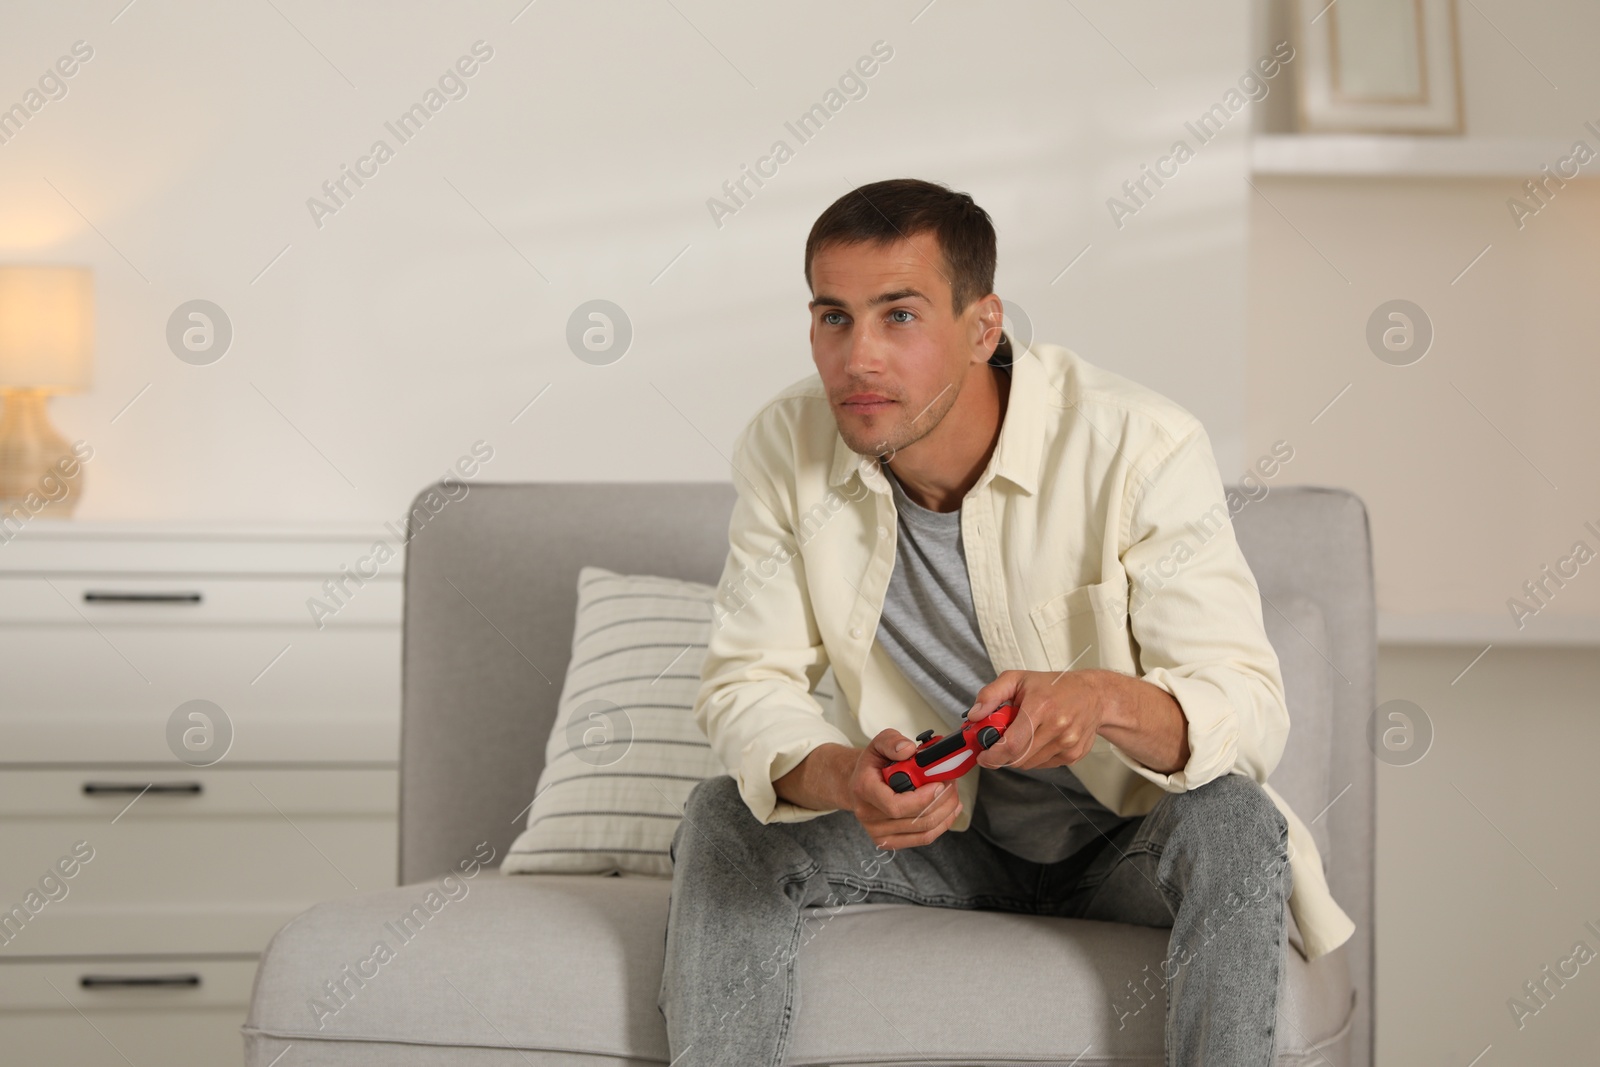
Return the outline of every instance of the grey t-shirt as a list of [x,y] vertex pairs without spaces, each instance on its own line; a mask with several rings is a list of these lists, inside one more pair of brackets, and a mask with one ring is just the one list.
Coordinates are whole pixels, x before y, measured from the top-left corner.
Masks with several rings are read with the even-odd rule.
[[[909,681],[956,729],[980,688],[994,680],[995,673],[977,621],[961,537],[960,511],[939,513],[910,501],[889,465],[884,464],[899,514],[896,558],[876,638]],[[1125,820],[1096,801],[1068,766],[1025,770],[980,767],[978,796],[971,827],[998,846],[1035,863],[1051,863],[1068,857]]]

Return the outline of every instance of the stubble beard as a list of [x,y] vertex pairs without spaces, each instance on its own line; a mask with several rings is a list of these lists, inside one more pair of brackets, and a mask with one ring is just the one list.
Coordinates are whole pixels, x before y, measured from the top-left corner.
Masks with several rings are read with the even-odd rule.
[[960,394],[955,383],[950,383],[930,402],[923,402],[915,413],[905,414],[910,405],[904,399],[897,403],[902,418],[884,433],[873,431],[864,440],[857,434],[846,435],[846,442],[856,453],[877,457],[881,463],[888,463],[898,451],[915,443],[933,430],[955,404]]

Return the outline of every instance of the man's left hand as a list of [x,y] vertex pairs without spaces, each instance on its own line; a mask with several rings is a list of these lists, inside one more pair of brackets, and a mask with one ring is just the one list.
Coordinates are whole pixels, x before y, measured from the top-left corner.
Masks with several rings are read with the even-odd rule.
[[1003,704],[1010,703],[1016,708],[1016,717],[1000,741],[976,758],[982,767],[1010,766],[1022,770],[1074,764],[1088,753],[1108,715],[1109,690],[1102,680],[1105,672],[1094,670],[1055,672],[1007,670],[977,692],[975,707],[967,714],[968,721],[978,721]]

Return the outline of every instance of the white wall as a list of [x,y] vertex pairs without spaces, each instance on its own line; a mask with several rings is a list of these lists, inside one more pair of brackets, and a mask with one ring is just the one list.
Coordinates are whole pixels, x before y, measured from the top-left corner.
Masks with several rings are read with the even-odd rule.
[[[1250,59],[1246,0],[1147,9],[1112,3],[924,4],[765,6],[726,4],[420,4],[134,4],[90,8],[60,5],[8,13],[0,42],[0,98],[21,97],[33,77],[82,38],[95,55],[0,153],[0,259],[91,263],[96,269],[100,334],[93,391],[53,403],[60,430],[95,446],[79,518],[354,520],[398,517],[414,493],[482,439],[496,450],[479,477],[495,480],[722,480],[732,437],[764,398],[810,371],[801,249],[812,220],[854,184],[912,174],[968,190],[994,216],[1001,240],[998,291],[1030,315],[1036,334],[1163,390],[1206,420],[1226,478],[1243,464],[1246,110],[1119,230],[1105,202],[1234,85]],[[401,145],[339,212],[315,226],[305,203],[480,39],[494,54],[411,142]],[[636,333],[625,359],[599,368],[575,359],[563,340],[570,312],[593,297],[622,305]],[[180,362],[163,339],[173,309],[196,297],[217,302],[236,329],[231,350],[209,367]],[[881,39],[894,54],[805,146],[784,130]],[[715,225],[705,201],[783,137],[797,152],[736,215]]]
[[[1379,608],[1390,632],[1436,630],[1434,643],[1388,643],[1380,650],[1379,701],[1406,699],[1422,708],[1433,730],[1432,748],[1413,766],[1378,766],[1376,1033],[1379,1065],[1438,1063],[1494,1067],[1596,1062],[1600,977],[1593,962],[1520,1028],[1506,1003],[1583,941],[1600,951],[1584,922],[1600,922],[1600,863],[1589,844],[1595,833],[1593,774],[1600,668],[1600,562],[1588,565],[1519,633],[1504,602],[1580,537],[1584,519],[1600,522],[1595,403],[1600,380],[1593,311],[1600,279],[1593,248],[1600,226],[1600,182],[1573,182],[1519,232],[1504,204],[1525,179],[1262,177],[1250,212],[1249,449],[1255,455],[1285,438],[1297,449],[1282,482],[1345,486],[1364,498],[1372,516]],[[1600,9],[1581,0],[1515,5],[1504,0],[1474,0],[1459,5],[1468,135],[1529,140],[1553,162],[1580,136],[1600,147],[1582,122],[1600,118],[1600,77],[1591,56],[1600,34]],[[1422,304],[1438,328],[1434,350],[1410,368],[1384,365],[1366,349],[1362,329],[1374,306],[1396,296]],[[1451,284],[1484,245],[1494,246],[1470,272]],[[1563,648],[1516,644],[1580,639],[1591,641]],[[1352,388],[1313,424],[1311,420],[1348,383]]]
[[[1600,855],[1595,848],[1594,753],[1600,742],[1596,695],[1600,690],[1600,659],[1591,648],[1495,648],[1473,665],[1478,649],[1446,646],[1388,647],[1380,654],[1379,701],[1403,698],[1425,709],[1435,737],[1428,754],[1411,766],[1378,766],[1377,1015],[1378,1064],[1386,1066],[1432,1063],[1466,1065],[1492,1045],[1477,1067],[1540,1067],[1551,1064],[1591,1064],[1600,1060],[1600,958],[1593,959],[1541,1006],[1523,988],[1572,955],[1578,940],[1600,954],[1600,940],[1585,924],[1600,926]],[[1519,1020],[1507,1006],[1513,997],[1540,1010]]]
[[[1595,420],[1600,374],[1593,305],[1600,286],[1600,181],[1599,159],[1520,229],[1505,202],[1540,171],[1499,178],[1259,177],[1250,209],[1249,452],[1258,456],[1281,438],[1295,443],[1296,457],[1283,471],[1290,482],[1345,486],[1362,495],[1372,514],[1380,612],[1481,635],[1482,642],[1581,634],[1600,641],[1600,558],[1582,568],[1519,630],[1505,602],[1522,591],[1582,539],[1600,553],[1600,536],[1584,531],[1586,520],[1600,530],[1600,439]],[[1476,0],[1459,8],[1466,127],[1470,138],[1527,139],[1535,158],[1554,164],[1580,138],[1600,153],[1600,137],[1583,123],[1600,124],[1600,69],[1589,54],[1600,37],[1600,7],[1584,0],[1554,0],[1526,7]],[[1398,297],[1420,304],[1434,324],[1434,346],[1421,361],[1407,367],[1388,366],[1373,355],[1363,339],[1366,321],[1377,305]],[[1317,415],[1348,384],[1352,387],[1325,414]]]

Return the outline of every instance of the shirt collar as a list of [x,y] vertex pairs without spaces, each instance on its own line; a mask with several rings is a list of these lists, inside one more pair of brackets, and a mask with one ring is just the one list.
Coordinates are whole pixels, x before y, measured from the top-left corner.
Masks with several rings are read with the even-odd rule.
[[[983,486],[991,476],[1007,478],[1030,496],[1037,491],[1047,407],[1056,388],[1047,379],[1046,369],[1039,354],[1013,341],[1015,355],[1012,363],[1009,397],[997,445],[989,466],[974,488]],[[859,454],[850,448],[836,428],[834,456],[828,480],[830,486],[840,486],[858,473],[867,487],[886,494],[893,492],[876,457]],[[991,365],[1002,365],[992,358]]]

